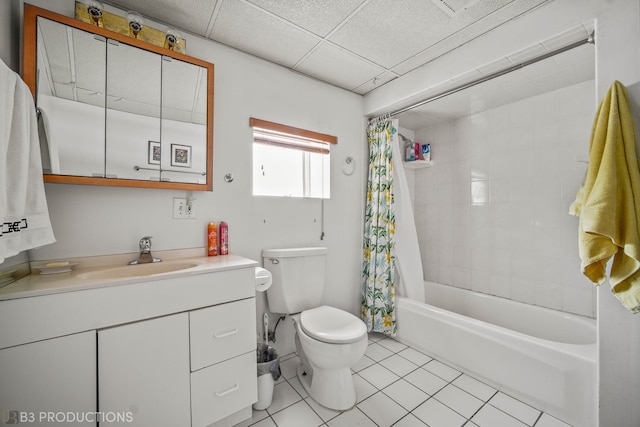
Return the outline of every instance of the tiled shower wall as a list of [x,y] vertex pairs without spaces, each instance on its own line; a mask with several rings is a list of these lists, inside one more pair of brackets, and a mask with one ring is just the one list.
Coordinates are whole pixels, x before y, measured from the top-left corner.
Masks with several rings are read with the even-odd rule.
[[578,219],[567,212],[585,175],[591,129],[596,108],[594,81],[589,81],[417,131],[414,140],[431,143],[433,167],[414,171],[414,208],[425,279],[432,281],[572,313],[595,317],[595,287],[581,275],[577,241]]

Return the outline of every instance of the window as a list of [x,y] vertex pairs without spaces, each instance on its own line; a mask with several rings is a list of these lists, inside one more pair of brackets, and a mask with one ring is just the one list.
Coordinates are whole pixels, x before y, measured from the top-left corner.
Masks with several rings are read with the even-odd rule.
[[250,118],[250,125],[253,129],[253,195],[272,196],[326,198],[330,198],[330,145],[338,142],[336,137],[253,118]]

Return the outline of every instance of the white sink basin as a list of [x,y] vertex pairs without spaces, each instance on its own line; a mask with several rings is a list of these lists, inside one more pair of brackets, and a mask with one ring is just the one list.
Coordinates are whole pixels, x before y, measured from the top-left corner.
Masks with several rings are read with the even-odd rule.
[[199,265],[195,263],[185,262],[160,262],[153,263],[123,266],[92,271],[84,273],[78,275],[79,278],[94,279],[116,279],[132,277],[149,276],[165,273],[173,272],[192,268]]

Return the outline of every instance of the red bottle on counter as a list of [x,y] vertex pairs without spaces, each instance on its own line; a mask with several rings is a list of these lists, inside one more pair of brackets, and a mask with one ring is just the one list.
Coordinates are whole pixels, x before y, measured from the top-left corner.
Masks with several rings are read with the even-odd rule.
[[228,226],[227,222],[221,221],[219,225],[220,245],[220,255],[226,255],[229,253],[228,240],[229,240],[228,233]]
[[217,227],[215,222],[209,222],[207,229],[207,238],[208,242],[207,244],[208,252],[208,256],[218,256],[218,244]]

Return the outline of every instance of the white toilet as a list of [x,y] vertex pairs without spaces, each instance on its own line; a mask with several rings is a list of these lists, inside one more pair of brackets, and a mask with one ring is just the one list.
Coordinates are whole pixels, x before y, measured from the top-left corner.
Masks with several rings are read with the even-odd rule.
[[296,331],[295,344],[301,363],[297,370],[298,378],[309,395],[321,405],[334,410],[347,410],[356,404],[356,395],[350,367],[364,355],[368,342],[366,326],[363,321],[348,312],[328,306],[319,306],[324,286],[326,247],[307,247],[305,248],[271,249],[262,251],[264,267],[271,272],[273,279],[272,286],[266,291],[271,312],[289,314],[293,317]]

